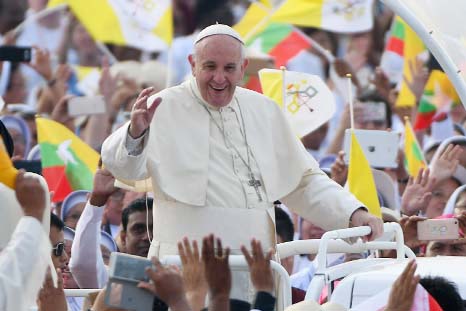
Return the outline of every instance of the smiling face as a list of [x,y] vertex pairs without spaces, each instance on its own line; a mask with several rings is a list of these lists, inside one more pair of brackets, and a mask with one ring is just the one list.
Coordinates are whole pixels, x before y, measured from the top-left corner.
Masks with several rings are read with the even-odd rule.
[[247,62],[242,56],[242,47],[239,41],[227,35],[213,35],[203,39],[196,44],[195,49],[195,55],[190,55],[189,59],[194,77],[196,77],[197,85],[201,95],[206,102],[215,107],[222,107],[228,105],[233,97],[235,89],[238,84],[243,78]]

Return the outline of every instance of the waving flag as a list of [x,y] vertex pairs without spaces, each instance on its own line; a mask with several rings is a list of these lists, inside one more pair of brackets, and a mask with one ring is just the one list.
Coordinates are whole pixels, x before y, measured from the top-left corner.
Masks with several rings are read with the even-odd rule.
[[[336,109],[335,102],[333,95],[324,82],[317,76],[298,72],[277,70],[273,69],[263,69],[259,71],[259,75],[264,95],[269,97],[277,103],[285,112],[295,133],[300,137],[302,137],[316,129],[329,120],[333,115]],[[285,97],[282,91],[285,85]]]
[[90,1],[78,0],[53,0],[51,5],[54,5],[66,2],[79,20],[95,40],[97,41],[119,45],[127,45],[147,51],[155,51],[166,50],[170,45],[173,38],[173,16],[171,0],[152,0],[138,1],[116,0],[94,0]]
[[50,190],[54,192],[53,201],[58,202],[62,201],[69,193],[75,190],[92,190],[93,182],[93,176],[97,168],[99,158],[99,154],[86,144],[63,125],[54,121],[38,117],[36,119],[38,138],[38,142],[40,146],[42,169],[42,173],[48,184]]
[[288,61],[302,51],[311,47],[311,43],[305,34],[288,24],[283,24],[271,23],[259,33],[253,36],[245,43],[248,47],[262,52],[268,54],[274,58],[276,67],[285,66]]
[[262,4],[253,1],[250,5],[241,20],[235,25],[233,27],[240,35],[243,39],[247,39],[251,35],[258,32],[263,29],[266,24],[266,18],[270,10]]
[[414,106],[416,103],[415,95],[411,91],[406,83],[402,78],[404,76],[410,81],[412,80],[411,63],[415,62],[415,60],[427,52],[426,48],[422,41],[406,22],[398,16],[396,16],[392,24],[390,35],[384,53],[382,60],[382,67],[385,71],[388,65],[387,62],[394,62],[402,64],[401,71],[393,75],[397,75],[396,80],[402,82],[398,98],[397,96],[396,106]]
[[417,140],[411,125],[410,121],[406,118],[405,125],[405,129],[404,134],[405,138],[404,143],[405,161],[405,165],[410,176],[415,177],[417,176],[420,169],[427,167],[426,162],[421,148]]
[[445,73],[439,70],[432,70],[426,85],[422,96],[420,102],[414,128],[416,130],[422,130],[428,128],[431,124],[436,116],[442,113],[445,113],[449,111],[452,105],[461,104],[459,97],[448,77]]
[[360,201],[366,206],[371,214],[382,219],[380,204],[378,199],[376,187],[371,169],[368,161],[365,156],[353,130],[351,132],[351,143],[349,160],[347,184],[349,191]]
[[336,32],[349,33],[362,32],[371,30],[373,26],[372,5],[373,0],[361,0],[357,1],[351,0],[343,0],[339,1],[329,0],[287,0],[272,14],[271,21],[283,23],[290,23],[295,25],[320,28],[330,31]]

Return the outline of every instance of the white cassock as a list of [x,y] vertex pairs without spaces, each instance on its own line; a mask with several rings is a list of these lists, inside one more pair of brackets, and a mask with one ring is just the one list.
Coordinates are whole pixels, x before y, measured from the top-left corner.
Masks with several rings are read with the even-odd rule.
[[[31,306],[35,305],[37,294],[42,285],[48,265],[51,259],[51,248],[48,234],[41,223],[33,217],[28,216],[24,216],[15,196],[15,192],[0,182],[0,209],[1,213],[0,238],[0,310],[16,310],[21,311],[28,310]],[[46,210],[45,214],[49,217]]]
[[[251,238],[260,239],[265,250],[276,245],[273,202],[279,199],[295,212],[319,226],[327,230],[347,227],[352,213],[362,205],[355,197],[331,180],[319,169],[318,164],[306,151],[299,140],[293,133],[278,105],[263,95],[237,86],[233,100],[225,107],[217,108],[208,105],[201,97],[195,79],[192,78],[181,85],[166,89],[148,99],[149,104],[158,96],[163,99],[156,111],[149,130],[142,138],[135,140],[128,135],[128,124],[122,127],[107,138],[102,147],[102,161],[117,179],[137,187],[151,185],[154,194],[153,223],[153,239],[149,255],[163,256],[177,253],[176,243],[186,236],[198,240],[211,233],[221,238],[224,245],[231,248],[233,254],[240,253],[240,244],[249,245]],[[250,179],[248,166],[262,185],[256,189],[248,184]]]

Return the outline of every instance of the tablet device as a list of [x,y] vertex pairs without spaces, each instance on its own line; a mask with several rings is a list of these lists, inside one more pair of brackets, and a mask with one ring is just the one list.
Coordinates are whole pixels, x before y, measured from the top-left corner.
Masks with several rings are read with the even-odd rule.
[[105,296],[105,303],[109,306],[114,308],[139,311],[150,310],[154,301],[154,295],[147,290],[136,287],[140,281],[148,282],[149,280],[145,272],[146,267],[153,267],[151,261],[146,258],[122,253],[113,252],[110,257],[109,272],[109,280],[107,284]]
[[[397,159],[400,137],[398,133],[378,130],[354,130],[357,139],[371,167],[378,168],[395,168],[398,166]],[[344,145],[344,151],[345,153],[344,160],[347,165],[349,162],[351,135],[351,130],[348,128],[345,132]]]
[[68,112],[70,116],[77,116],[86,115],[101,114],[106,112],[105,102],[102,96],[77,96],[69,99],[68,104]]

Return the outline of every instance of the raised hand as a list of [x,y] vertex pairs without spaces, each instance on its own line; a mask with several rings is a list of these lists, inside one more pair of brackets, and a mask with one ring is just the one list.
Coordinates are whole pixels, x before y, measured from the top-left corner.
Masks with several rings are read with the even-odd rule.
[[154,90],[152,86],[143,90],[139,95],[132,109],[131,114],[131,124],[129,129],[129,133],[131,137],[136,138],[140,137],[150,125],[151,121],[156,110],[162,100],[161,98],[157,98],[149,108],[147,105],[147,100],[151,92]]
[[[213,304],[220,310],[227,310],[229,303],[229,297],[232,285],[231,272],[229,265],[229,259],[230,249],[226,248],[224,251],[220,239],[216,239],[217,250],[215,250],[215,240],[214,235],[211,234],[203,239],[202,255],[202,259],[204,263],[204,269],[209,291],[211,302]],[[210,306],[208,310],[211,310]]]
[[411,91],[415,96],[418,103],[424,90],[426,84],[429,77],[429,70],[425,67],[423,62],[420,59],[416,58],[413,60],[409,60],[409,67],[412,74],[412,79],[410,82],[403,74],[403,79],[406,84]]
[[344,151],[340,151],[335,161],[331,166],[331,177],[334,181],[343,186],[345,183],[347,178],[348,172],[348,166],[345,164],[344,159],[344,155],[345,155]]
[[198,245],[196,241],[193,241],[191,247],[190,241],[185,237],[182,242],[178,242],[178,249],[182,264],[182,272],[186,293],[187,298],[193,310],[200,310],[204,308],[205,302],[205,298],[207,294],[208,288],[207,282],[205,277],[204,266],[199,251]]
[[414,259],[411,259],[406,266],[404,270],[400,276],[396,280],[393,284],[390,293],[385,311],[410,311],[413,304],[414,296],[416,289],[420,279],[420,275],[415,275],[417,265]]
[[425,242],[421,242],[418,238],[417,231],[417,222],[426,220],[427,218],[419,216],[405,216],[400,219],[400,225],[402,229],[404,237],[404,241],[407,246],[411,248],[415,248],[425,244]]
[[32,46],[35,52],[35,56],[33,62],[27,63],[32,68],[43,77],[46,81],[50,81],[52,79],[53,75],[53,74],[50,57],[50,53],[47,49],[42,49],[36,46]]
[[119,189],[114,186],[115,179],[108,169],[102,168],[98,168],[94,176],[93,188],[91,193],[90,202],[93,206],[103,206],[111,195]]
[[450,144],[440,155],[432,160],[431,167],[431,171],[432,175],[436,177],[436,181],[437,183],[447,179],[451,177],[455,172],[459,163],[459,159],[463,151],[462,146]]
[[409,216],[414,215],[418,212],[426,207],[432,197],[432,190],[436,180],[434,177],[430,177],[430,170],[421,168],[416,178],[414,179],[410,176],[408,183],[402,196],[401,206],[403,213]]
[[173,311],[186,311],[191,310],[186,300],[182,277],[179,269],[175,266],[163,266],[155,256],[151,260],[155,268],[146,268],[146,273],[152,281],[152,283],[145,282],[141,282],[136,286],[147,290],[156,295],[170,307]]
[[45,201],[46,195],[48,195],[42,187],[38,179],[33,177],[28,177],[24,176],[25,172],[20,170],[16,176],[15,187],[15,191],[16,197],[22,208],[25,215],[28,216],[34,217],[42,223],[43,214],[46,207],[46,203]]
[[270,261],[273,255],[273,249],[270,250],[264,255],[260,241],[253,239],[251,243],[252,256],[249,252],[245,246],[241,246],[241,250],[248,264],[250,271],[251,281],[257,292],[261,291],[264,292],[272,293],[274,288],[274,281],[272,271],[270,265]]
[[38,306],[40,311],[64,311],[68,310],[66,299],[63,287],[63,280],[62,273],[61,269],[57,268],[56,270],[58,279],[57,287],[54,286],[51,275],[50,271],[48,271],[46,278],[42,287],[38,294],[37,301]]

